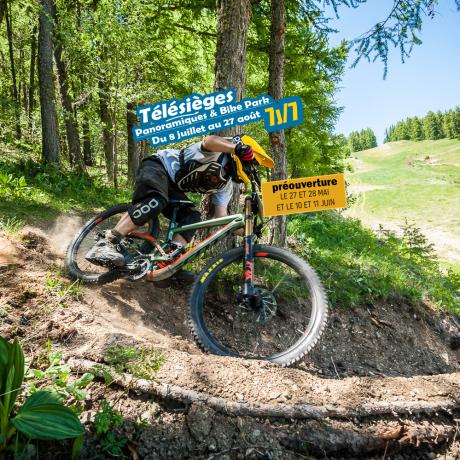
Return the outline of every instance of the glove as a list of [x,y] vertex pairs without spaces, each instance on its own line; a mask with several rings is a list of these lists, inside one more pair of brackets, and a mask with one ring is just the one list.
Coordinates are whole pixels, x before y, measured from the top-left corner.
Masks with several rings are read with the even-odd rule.
[[248,162],[253,160],[254,159],[254,155],[252,147],[244,144],[240,143],[235,146],[234,152],[242,162]]

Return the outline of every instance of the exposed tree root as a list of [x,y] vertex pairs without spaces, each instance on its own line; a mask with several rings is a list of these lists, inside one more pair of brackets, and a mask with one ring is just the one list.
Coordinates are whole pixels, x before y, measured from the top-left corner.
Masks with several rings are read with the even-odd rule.
[[68,363],[72,370],[80,372],[94,372],[94,368],[110,372],[115,383],[125,388],[131,389],[163,398],[175,400],[185,404],[191,404],[195,402],[201,402],[221,413],[242,416],[273,418],[304,419],[314,419],[333,418],[338,419],[384,415],[392,415],[396,416],[420,414],[431,414],[442,411],[460,410],[460,399],[446,399],[442,401],[431,402],[427,401],[401,401],[390,403],[382,401],[367,403],[351,408],[335,406],[317,406],[305,404],[295,405],[279,404],[275,405],[265,404],[255,404],[231,401],[218,397],[168,384],[136,378],[128,374],[117,374],[109,367],[89,360],[70,358]]

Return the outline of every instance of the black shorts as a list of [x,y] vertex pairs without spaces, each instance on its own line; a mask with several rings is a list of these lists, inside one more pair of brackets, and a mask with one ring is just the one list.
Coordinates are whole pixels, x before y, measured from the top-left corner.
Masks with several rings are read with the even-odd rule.
[[[149,157],[143,160],[137,173],[132,201],[132,208],[128,211],[133,220],[132,210],[144,204],[148,204],[153,199],[159,204],[157,208],[147,215],[147,219],[155,219],[160,212],[166,217],[170,219],[172,216],[172,207],[168,204],[170,200],[185,200],[189,201],[185,193],[178,189],[169,176],[161,161],[157,158],[153,157]],[[199,210],[195,207],[187,206],[176,207],[177,211],[176,221],[179,226],[195,223],[201,220]],[[188,241],[192,240],[195,231],[188,231],[180,234]],[[134,223],[143,223],[140,221]]]

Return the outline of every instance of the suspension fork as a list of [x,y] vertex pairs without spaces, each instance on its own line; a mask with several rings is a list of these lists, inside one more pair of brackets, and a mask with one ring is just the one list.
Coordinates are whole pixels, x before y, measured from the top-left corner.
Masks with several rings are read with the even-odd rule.
[[253,270],[254,266],[253,247],[253,229],[254,225],[252,207],[252,197],[245,197],[245,210],[244,217],[245,221],[244,234],[244,253],[243,276],[243,296],[252,296],[254,293]]

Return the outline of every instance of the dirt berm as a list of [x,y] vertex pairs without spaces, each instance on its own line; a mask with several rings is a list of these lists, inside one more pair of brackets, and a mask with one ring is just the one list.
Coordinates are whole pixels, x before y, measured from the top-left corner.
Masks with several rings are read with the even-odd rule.
[[[109,387],[98,379],[90,385],[82,417],[88,431],[82,456],[87,459],[106,458],[90,423],[104,398],[124,415],[125,422],[120,430],[127,440],[125,455],[134,459],[233,458],[287,459],[304,458],[460,458],[460,385],[459,318],[433,309],[428,305],[415,306],[399,302],[374,304],[348,310],[333,307],[325,334],[314,351],[294,368],[281,368],[264,362],[239,360],[203,354],[191,339],[186,322],[188,287],[168,281],[160,285],[122,281],[100,287],[84,286],[77,295],[56,295],[47,279],[58,277],[62,264],[62,248],[52,244],[46,233],[34,228],[23,230],[22,242],[0,234],[0,334],[9,339],[19,336],[33,364],[49,337],[55,349],[60,349],[75,373],[90,369],[96,362],[104,365],[104,350],[113,345],[152,345],[168,357],[152,382],[120,374]],[[42,452],[43,458],[69,458],[66,444],[58,443]]]

